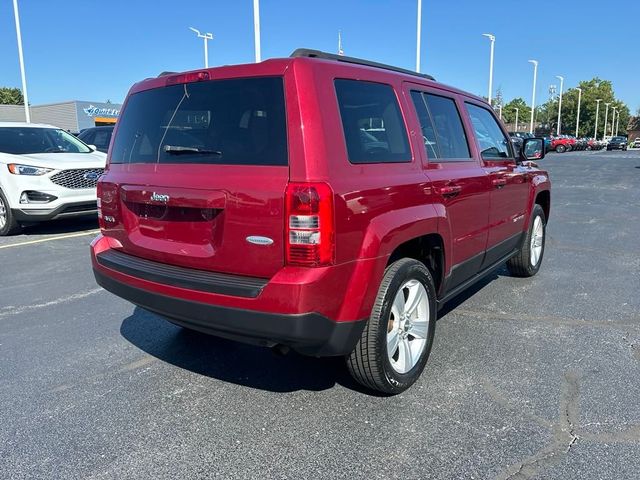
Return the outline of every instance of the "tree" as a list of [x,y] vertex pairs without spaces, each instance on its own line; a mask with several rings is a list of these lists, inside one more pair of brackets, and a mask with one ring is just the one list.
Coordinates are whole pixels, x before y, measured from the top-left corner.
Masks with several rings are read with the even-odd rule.
[[[518,110],[518,123],[520,124],[524,123],[528,124],[530,121],[531,109],[527,104],[524,99],[519,97],[512,100],[506,104],[503,108],[503,121],[508,124],[514,123],[516,115],[516,107]],[[528,131],[528,127],[526,130]]]
[[[578,87],[582,89],[580,119],[578,137],[593,137],[594,133],[596,112],[596,100],[601,98],[598,120],[598,138],[602,138],[605,134],[604,129],[605,104],[610,102],[606,135],[611,135],[612,108],[615,107],[620,114],[619,124],[619,134],[625,135],[631,115],[629,109],[623,102],[615,98],[612,82],[595,77],[591,80],[579,82]],[[562,105],[561,133],[575,135],[577,114],[578,91],[575,87],[564,91]],[[557,129],[558,109],[559,98],[555,97],[536,107],[535,124],[542,124],[542,129],[555,134]],[[514,116],[513,108],[509,108],[511,102],[504,109]]]
[[0,104],[9,105],[24,105],[24,99],[21,90],[17,88],[0,87]]

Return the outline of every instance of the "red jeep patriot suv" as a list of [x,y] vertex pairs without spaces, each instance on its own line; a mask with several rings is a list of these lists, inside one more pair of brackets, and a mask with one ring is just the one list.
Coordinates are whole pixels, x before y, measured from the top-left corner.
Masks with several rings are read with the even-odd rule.
[[101,234],[92,242],[92,261],[97,282],[108,290],[183,327],[224,337],[316,356],[343,355],[354,378],[368,388],[398,394],[416,381],[429,357],[439,307],[488,272],[505,263],[515,276],[533,276],[541,266],[550,201],[550,183],[547,173],[528,160],[544,157],[543,139],[526,139],[517,158],[504,127],[484,100],[435,82],[432,77],[385,65],[309,50],[298,50],[289,58],[175,74],[166,74],[135,84],[129,92],[111,144],[107,169],[98,184]]

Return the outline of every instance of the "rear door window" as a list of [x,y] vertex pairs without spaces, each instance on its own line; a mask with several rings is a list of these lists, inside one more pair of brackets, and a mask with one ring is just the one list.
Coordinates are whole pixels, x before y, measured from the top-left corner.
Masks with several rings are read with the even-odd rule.
[[463,124],[454,99],[424,92],[412,91],[411,95],[421,127],[423,140],[427,154],[430,160],[435,162],[472,160]]
[[279,77],[260,77],[199,82],[180,84],[138,92],[130,96],[118,122],[119,126],[111,154],[111,163],[193,163],[247,165],[288,165],[286,120],[283,79]]
[[353,164],[370,163],[410,162],[412,158],[408,142],[406,129],[394,90],[390,85],[356,80],[338,79],[334,81],[349,160]]

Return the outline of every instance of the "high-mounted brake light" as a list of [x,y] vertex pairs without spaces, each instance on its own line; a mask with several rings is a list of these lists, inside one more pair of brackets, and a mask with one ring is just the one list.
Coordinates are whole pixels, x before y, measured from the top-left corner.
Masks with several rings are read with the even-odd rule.
[[201,81],[206,81],[210,79],[209,72],[205,71],[199,71],[197,72],[192,72],[184,74],[174,75],[168,76],[166,81],[166,85],[172,85],[176,84],[196,82]]
[[335,237],[333,193],[330,187],[323,183],[290,183],[287,187],[285,196],[286,206],[286,256],[287,264],[312,267],[333,264],[335,255]]

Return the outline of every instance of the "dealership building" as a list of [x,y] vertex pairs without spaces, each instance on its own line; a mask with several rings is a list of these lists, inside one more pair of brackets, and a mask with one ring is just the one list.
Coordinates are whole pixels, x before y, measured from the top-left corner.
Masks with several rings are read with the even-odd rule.
[[[115,124],[122,106],[119,104],[73,100],[65,102],[30,106],[31,122],[48,124],[76,133],[90,127]],[[25,122],[25,117],[24,105],[0,105],[0,121]]]

